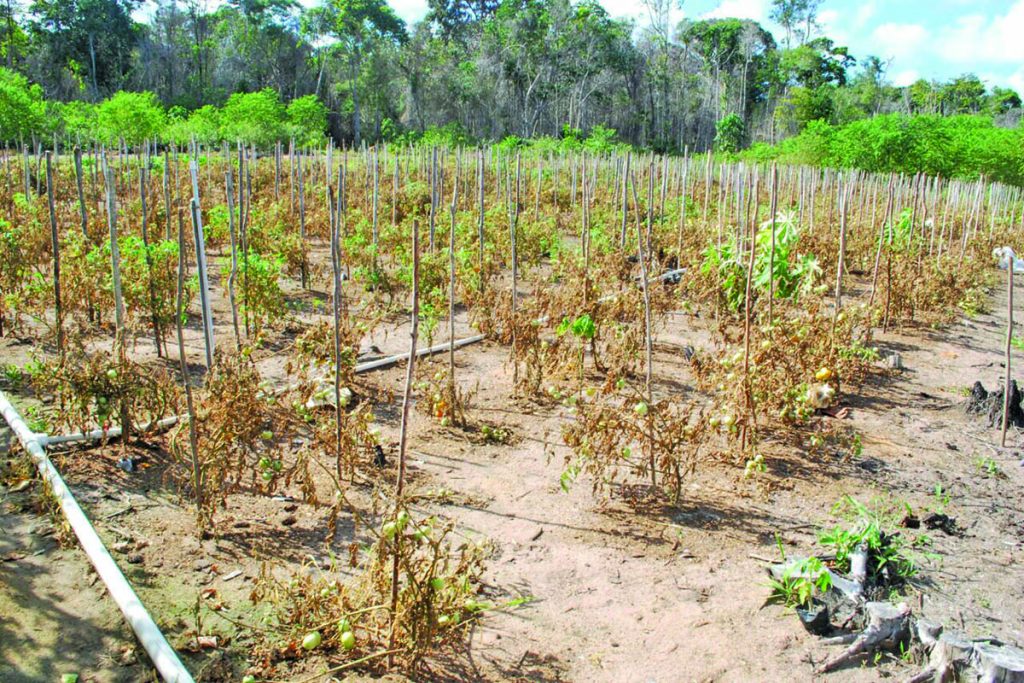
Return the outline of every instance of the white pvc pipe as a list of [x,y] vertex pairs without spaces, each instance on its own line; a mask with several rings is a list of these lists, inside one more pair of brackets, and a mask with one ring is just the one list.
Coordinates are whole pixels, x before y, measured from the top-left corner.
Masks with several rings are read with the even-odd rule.
[[193,683],[193,679],[146,610],[104,545],[84,512],[47,456],[40,442],[40,435],[33,433],[4,393],[0,390],[0,411],[37,467],[43,480],[47,483],[86,554],[163,679],[169,683]]
[[[454,341],[454,343],[448,342],[441,343],[428,348],[424,348],[416,350],[416,356],[419,357],[445,351],[452,347],[458,348],[482,341],[486,339],[486,335],[482,334]],[[354,372],[358,374],[389,366],[401,361],[409,359],[409,352],[388,357],[366,362],[356,366]]]
[[[53,445],[90,441],[99,441],[105,438],[109,439],[119,437],[122,432],[121,426],[114,426],[106,430],[98,429],[85,432],[51,436],[39,432],[35,435],[41,446],[46,447]],[[137,427],[136,431],[143,433],[156,429],[163,429],[175,425],[179,420],[187,418],[187,415],[179,415],[166,418]]]

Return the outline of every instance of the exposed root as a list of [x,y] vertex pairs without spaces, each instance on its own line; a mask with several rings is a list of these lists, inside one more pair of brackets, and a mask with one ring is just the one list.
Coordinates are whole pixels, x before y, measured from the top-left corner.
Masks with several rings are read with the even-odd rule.
[[865,604],[864,611],[868,618],[868,626],[859,634],[852,634],[824,640],[828,644],[843,644],[852,643],[844,652],[827,662],[818,669],[818,673],[825,673],[835,670],[861,654],[872,652],[880,648],[893,646],[907,636],[909,619],[911,611],[906,602],[896,605],[886,602],[870,602]]

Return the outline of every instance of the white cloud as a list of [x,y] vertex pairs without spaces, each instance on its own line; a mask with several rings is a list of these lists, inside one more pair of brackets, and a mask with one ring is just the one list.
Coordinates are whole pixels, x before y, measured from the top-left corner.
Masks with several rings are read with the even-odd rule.
[[926,45],[930,33],[924,26],[917,24],[884,23],[878,26],[872,31],[871,36],[874,40],[876,47],[873,51],[878,53],[884,59],[893,58],[897,60],[902,60],[915,57]]
[[615,18],[643,18],[647,16],[647,11],[640,3],[629,0],[602,0],[601,4],[610,15]]
[[1019,94],[1024,93],[1024,66],[1022,66],[1014,73],[1009,76],[1005,81]]
[[717,18],[731,18],[750,19],[762,23],[768,22],[769,0],[722,0],[717,7],[701,15],[704,19]]
[[943,56],[949,61],[962,64],[996,64],[1013,65],[1024,61],[1024,41],[1021,37],[1024,33],[1024,0],[1016,0],[1003,15],[993,14],[989,15],[973,14],[959,17],[952,27],[947,28],[939,33],[938,42],[942,47]]
[[820,12],[817,19],[820,28],[819,33],[829,37],[835,41],[838,45],[849,45],[849,35],[845,29],[846,22],[844,17],[839,11],[832,9],[827,9]]
[[919,79],[920,75],[919,72],[913,69],[906,69],[892,75],[893,84],[899,87],[902,87],[910,85]]
[[429,8],[426,0],[388,0],[389,3],[399,17],[411,24],[424,18],[428,12]]
[[864,2],[858,7],[854,17],[854,27],[859,28],[864,27],[874,16],[877,10],[877,3],[873,0],[869,0],[868,2]]

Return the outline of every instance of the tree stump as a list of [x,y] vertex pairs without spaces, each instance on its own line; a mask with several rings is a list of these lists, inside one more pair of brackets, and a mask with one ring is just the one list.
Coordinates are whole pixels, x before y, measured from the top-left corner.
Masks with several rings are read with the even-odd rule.
[[848,635],[826,640],[828,644],[841,644],[852,643],[844,652],[820,666],[817,673],[826,673],[836,669],[862,654],[871,652],[879,648],[893,646],[907,635],[909,618],[911,611],[906,602],[896,605],[886,602],[867,602],[864,607],[864,611],[868,618],[868,625],[861,633]]

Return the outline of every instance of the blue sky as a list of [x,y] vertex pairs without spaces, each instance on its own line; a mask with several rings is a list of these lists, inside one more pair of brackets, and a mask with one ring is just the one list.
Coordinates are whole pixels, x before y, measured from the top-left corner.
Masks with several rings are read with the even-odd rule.
[[[888,75],[897,85],[905,85],[919,78],[945,80],[967,72],[974,72],[989,85],[1010,86],[1024,96],[1024,0],[825,0],[820,11],[820,20],[825,34],[848,47],[856,58],[874,55],[890,61]],[[755,19],[765,25],[781,40],[784,33],[767,19],[772,0],[684,0],[682,10],[673,12],[673,18],[735,17]],[[641,25],[647,19],[643,5],[635,0],[600,0],[613,16],[636,18]],[[427,9],[426,0],[388,0],[407,22],[423,18]]]

